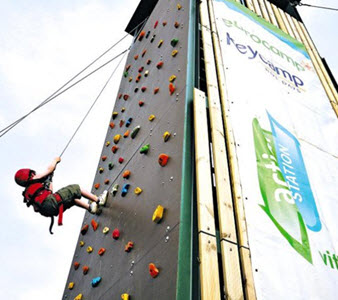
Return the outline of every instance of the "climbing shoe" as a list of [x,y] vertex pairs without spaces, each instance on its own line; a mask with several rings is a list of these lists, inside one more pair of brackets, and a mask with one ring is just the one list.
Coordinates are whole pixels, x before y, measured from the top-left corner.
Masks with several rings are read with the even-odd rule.
[[105,206],[107,200],[108,192],[106,189],[98,198],[99,202],[97,203],[101,206]]
[[98,211],[98,206],[96,202],[92,202],[92,204],[91,202],[88,209],[89,213],[94,214],[96,214]]

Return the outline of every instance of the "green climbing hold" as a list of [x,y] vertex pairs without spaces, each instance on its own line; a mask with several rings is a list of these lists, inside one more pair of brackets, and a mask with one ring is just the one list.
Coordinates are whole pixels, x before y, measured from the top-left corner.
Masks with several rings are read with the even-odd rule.
[[128,72],[126,70],[123,75],[124,75],[125,78],[128,77]]
[[111,161],[108,165],[108,169],[111,170],[114,168],[114,165]]
[[147,154],[150,148],[150,144],[148,144],[144,145],[142,148],[141,146],[140,153],[143,154]]
[[136,126],[133,130],[131,134],[131,138],[134,139],[137,135],[140,129],[140,126],[138,126],[140,125]]
[[170,41],[171,46],[175,47],[179,41],[177,38],[175,38],[171,40],[171,43]]

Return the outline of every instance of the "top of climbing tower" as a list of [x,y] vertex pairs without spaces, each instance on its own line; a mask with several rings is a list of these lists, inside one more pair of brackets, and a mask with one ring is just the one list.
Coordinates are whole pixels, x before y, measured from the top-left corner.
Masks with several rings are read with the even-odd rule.
[[159,0],[141,0],[133,15],[128,24],[125,30],[126,32],[132,34],[130,35],[134,35],[140,28],[143,24],[142,21],[149,17],[151,13],[156,5],[158,1]]

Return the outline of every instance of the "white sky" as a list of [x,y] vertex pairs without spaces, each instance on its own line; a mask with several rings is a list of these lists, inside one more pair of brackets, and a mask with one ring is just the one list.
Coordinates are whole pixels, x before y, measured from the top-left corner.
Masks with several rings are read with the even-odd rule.
[[[36,170],[43,170],[55,156],[59,155],[70,137],[117,63],[118,60],[84,82],[55,100],[28,118],[5,136],[0,139],[0,172],[2,197],[0,238],[1,244],[0,264],[1,268],[0,283],[1,299],[32,300],[55,300],[61,298],[68,274],[83,217],[84,211],[78,208],[74,208],[64,213],[64,227],[59,227],[55,224],[53,237],[48,233],[50,219],[42,217],[23,205],[21,195],[22,189],[14,183],[13,177],[17,169],[24,167],[30,167]],[[52,0],[48,1],[36,0],[0,0],[0,130],[4,127],[34,107],[53,92],[74,74],[80,70],[125,34],[124,29],[138,4],[138,0],[111,1],[93,0]],[[91,114],[64,155],[57,169],[54,179],[55,190],[70,183],[78,183],[87,190],[91,187],[122,74],[123,63]],[[325,57],[334,75],[338,76],[337,42],[338,12],[326,11],[302,6],[299,11],[321,55]],[[306,3],[338,7],[337,0],[302,0]],[[132,38],[128,38],[102,62],[129,47]]]

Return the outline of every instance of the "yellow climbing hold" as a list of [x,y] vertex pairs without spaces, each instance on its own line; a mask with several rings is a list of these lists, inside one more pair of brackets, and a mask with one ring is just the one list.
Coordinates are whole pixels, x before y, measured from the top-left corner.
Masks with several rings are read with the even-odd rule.
[[110,141],[107,141],[105,145],[106,145],[107,148],[110,144]]
[[171,137],[171,133],[167,131],[163,134],[164,143],[165,142],[167,142],[170,138]]
[[159,204],[153,214],[152,221],[158,223],[160,222],[163,217],[163,214],[164,210],[163,206],[160,205]]
[[123,107],[121,108],[121,112],[124,112],[126,109],[127,108]]
[[82,247],[86,244],[85,243],[84,241],[80,241],[79,243],[80,247]]
[[174,57],[177,55],[178,51],[179,50],[173,50],[171,54],[173,58]]
[[155,115],[151,114],[148,119],[149,121],[153,121],[155,119]]
[[174,82],[176,78],[175,74],[174,76],[173,74],[171,77],[170,75],[169,82]]
[[179,11],[182,7],[180,4],[177,4],[177,8]]
[[74,286],[74,282],[70,282],[68,286],[68,289],[72,290]]
[[82,300],[83,295],[82,294],[78,294],[74,299],[75,300]]
[[113,138],[115,144],[118,144],[119,140],[120,142],[121,136],[122,135],[118,134],[114,136],[114,140]]
[[139,187],[137,187],[134,189],[134,193],[137,195],[141,194],[143,190]]
[[104,227],[102,232],[105,234],[107,234],[109,232],[109,228],[108,227]]
[[86,251],[89,253],[91,253],[93,250],[94,249],[90,246],[88,246]]
[[162,46],[163,42],[163,40],[161,39],[158,44],[158,48],[160,48]]
[[129,294],[125,293],[121,295],[121,299],[124,300],[129,300]]
[[129,81],[130,83],[133,79],[133,77],[129,77]]

